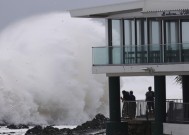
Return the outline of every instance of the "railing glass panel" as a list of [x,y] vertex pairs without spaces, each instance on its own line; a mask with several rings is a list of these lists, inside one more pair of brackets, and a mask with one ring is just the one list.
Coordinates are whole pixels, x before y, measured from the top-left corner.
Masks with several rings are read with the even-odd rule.
[[112,64],[116,65],[123,64],[136,64],[155,63],[172,63],[185,62],[189,62],[189,43],[177,44],[169,43],[171,44],[159,45],[131,45],[122,47],[120,46],[115,46],[107,47],[109,46],[103,47],[94,47],[93,50],[93,65],[107,65]]
[[[111,50],[109,50],[110,53],[112,49],[112,64],[121,64],[122,63],[121,60],[121,55],[122,53],[121,52],[122,48],[118,47],[111,47]],[[111,59],[110,58],[110,60],[111,60]]]
[[93,60],[93,64],[98,65],[105,65],[109,64],[108,59],[109,59],[108,55],[109,57],[108,52],[108,47],[97,47],[92,49],[92,53],[93,57],[92,56]]
[[189,44],[182,44],[182,56],[183,62],[188,62],[189,60]]
[[167,122],[179,122],[183,123],[187,122],[188,124],[189,120],[189,103],[177,103],[173,101],[169,102],[167,102]]
[[164,46],[165,50],[165,54],[164,52],[165,56],[164,54],[165,58],[165,62],[169,63],[170,62],[180,62],[180,57],[182,56],[179,56],[179,46],[180,48],[182,44],[167,44]]

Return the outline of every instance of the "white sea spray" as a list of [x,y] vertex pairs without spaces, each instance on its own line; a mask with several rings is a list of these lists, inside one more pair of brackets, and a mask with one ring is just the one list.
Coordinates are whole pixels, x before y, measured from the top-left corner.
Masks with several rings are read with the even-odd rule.
[[107,87],[105,75],[93,75],[91,71],[92,51],[92,46],[104,44],[104,26],[100,23],[87,19],[72,18],[66,13],[50,13],[47,14],[30,17],[13,24],[0,33],[0,109],[0,120],[12,123],[23,123],[46,124],[79,124],[93,117],[99,112],[107,114]]

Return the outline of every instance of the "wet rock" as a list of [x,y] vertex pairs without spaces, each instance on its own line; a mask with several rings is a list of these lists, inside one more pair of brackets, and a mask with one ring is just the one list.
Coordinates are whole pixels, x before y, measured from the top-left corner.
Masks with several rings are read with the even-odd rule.
[[43,130],[42,126],[36,126],[33,128],[28,130],[25,134],[26,135],[42,135]]
[[41,126],[36,126],[33,128],[28,130],[25,135],[86,135],[92,131],[96,130],[96,131],[98,130],[105,129],[105,123],[108,119],[103,115],[101,114],[97,114],[94,119],[91,120],[86,122],[81,125],[80,125],[73,129],[69,129],[67,128],[61,129],[55,128],[51,126],[48,126],[43,129]]
[[59,135],[60,134],[60,130],[58,128],[50,127],[52,126],[48,126],[44,128],[42,134],[43,135]]
[[60,132],[62,135],[74,135],[74,134],[72,130],[73,129],[65,128],[63,129],[61,129]]
[[77,126],[74,130],[73,128],[74,131],[81,130],[82,131],[83,130],[84,131],[96,129],[105,129],[105,122],[109,119],[107,118],[103,115],[101,114],[97,114],[94,119],[93,119],[90,121],[88,121],[79,126]]
[[12,129],[27,129],[30,128],[26,125],[21,124],[17,125],[11,124],[12,125],[8,125],[7,128]]

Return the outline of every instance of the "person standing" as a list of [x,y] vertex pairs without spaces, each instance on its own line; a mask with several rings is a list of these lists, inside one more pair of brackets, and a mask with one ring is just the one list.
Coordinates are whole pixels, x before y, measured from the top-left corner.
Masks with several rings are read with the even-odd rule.
[[152,91],[152,87],[150,87],[152,86],[148,87],[148,92],[146,92],[146,96],[147,106],[147,111],[151,113],[154,112],[154,92]]
[[133,96],[133,91],[130,91],[130,100],[129,107],[130,105],[129,109],[130,107],[130,112],[129,115],[130,113],[130,117],[131,119],[135,118],[136,112],[136,99],[134,95]]
[[123,97],[121,97],[121,99],[123,103],[122,112],[122,116],[123,118],[127,118],[129,115],[129,106],[128,102],[130,98],[129,92],[128,92],[124,90],[122,92]]

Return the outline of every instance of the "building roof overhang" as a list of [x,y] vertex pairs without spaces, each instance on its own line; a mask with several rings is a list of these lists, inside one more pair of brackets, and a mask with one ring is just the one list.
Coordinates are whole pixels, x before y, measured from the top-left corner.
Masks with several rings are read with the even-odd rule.
[[94,7],[84,8],[80,9],[76,9],[70,10],[70,13],[72,17],[79,17],[96,18],[104,18],[112,15],[119,14],[127,12],[135,12],[139,10],[142,11],[142,8],[144,3],[145,2],[137,0],[139,1],[129,2],[127,2],[116,4],[107,5]]
[[152,12],[167,11],[173,11],[188,10],[189,8],[189,0],[144,0],[144,3],[143,12]]
[[140,13],[144,15],[145,16],[148,14],[165,11],[178,11],[189,10],[189,0],[134,0],[134,1],[118,3],[116,4],[107,5],[92,7],[77,9],[70,10],[70,13],[72,17],[77,17],[96,18],[106,18],[112,16],[118,15],[118,14],[122,15],[125,14]]

